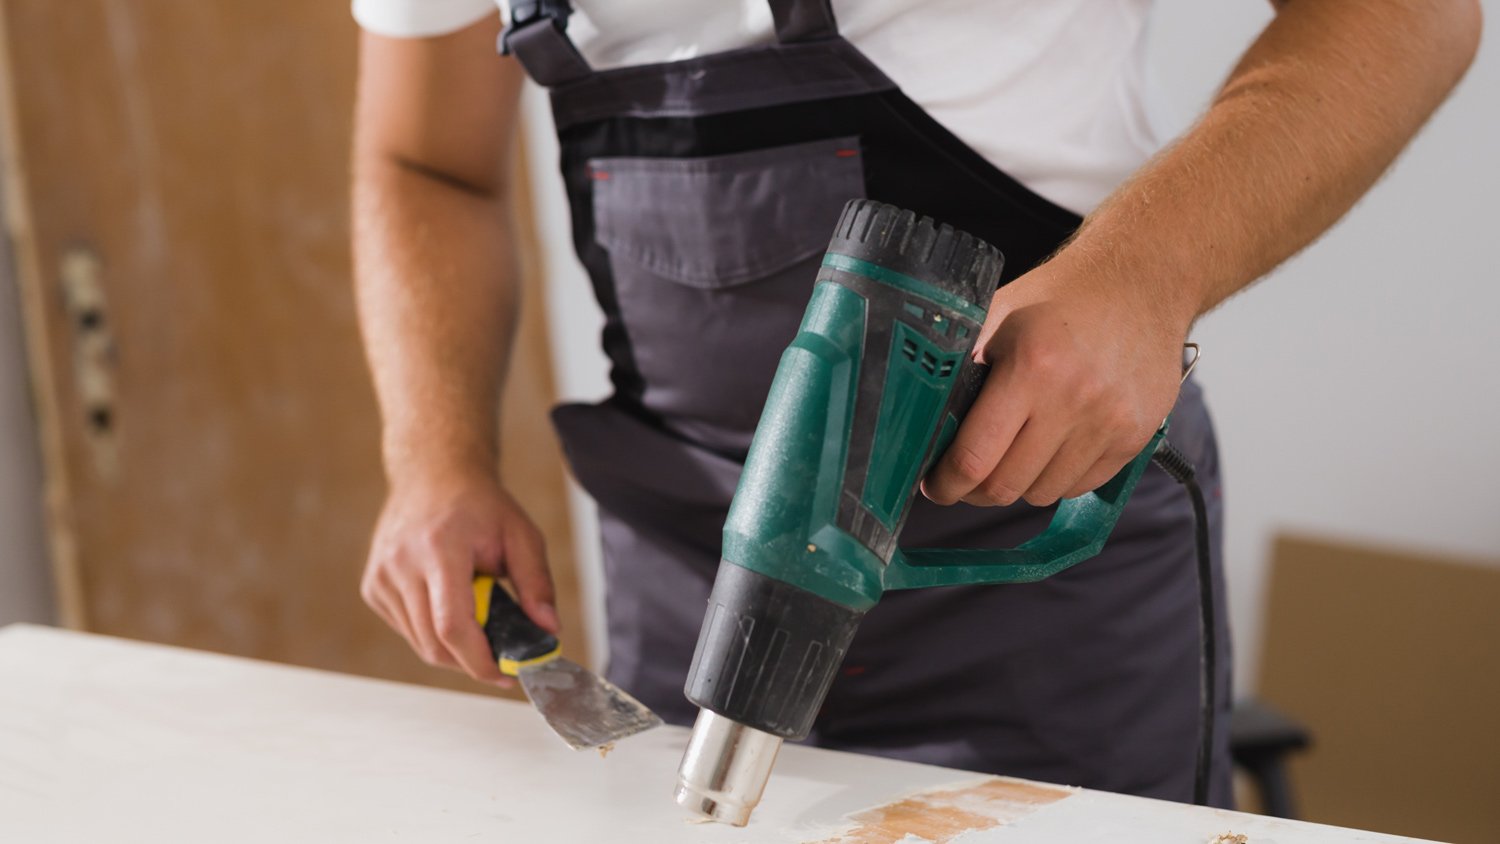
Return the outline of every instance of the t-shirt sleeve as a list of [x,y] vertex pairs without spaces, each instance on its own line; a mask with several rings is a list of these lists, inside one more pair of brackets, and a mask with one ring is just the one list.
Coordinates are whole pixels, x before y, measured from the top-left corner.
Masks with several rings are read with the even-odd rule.
[[498,12],[496,0],[351,0],[353,16],[361,27],[376,34],[392,37],[421,37],[441,35],[456,31]]

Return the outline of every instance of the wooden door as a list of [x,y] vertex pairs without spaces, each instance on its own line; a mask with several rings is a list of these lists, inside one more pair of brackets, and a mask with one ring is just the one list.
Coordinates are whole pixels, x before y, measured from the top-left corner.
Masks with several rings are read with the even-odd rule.
[[[346,2],[156,0],[3,0],[9,222],[16,245],[48,482],[50,533],[64,623],[88,630],[383,677],[473,688],[464,678],[423,666],[359,601],[356,585],[383,492],[374,401],[357,338],[348,249],[347,182],[356,34]],[[577,656],[583,645],[561,459],[544,417],[553,395],[543,316],[533,305],[519,330],[518,365],[507,388],[502,440],[507,484],[542,526],[559,583],[566,642]],[[525,274],[531,304],[543,301],[534,264]]]

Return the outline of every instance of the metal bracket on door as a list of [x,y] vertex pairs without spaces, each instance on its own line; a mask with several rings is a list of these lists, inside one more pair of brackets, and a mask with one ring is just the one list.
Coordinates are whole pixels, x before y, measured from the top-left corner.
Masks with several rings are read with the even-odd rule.
[[112,481],[118,476],[118,421],[116,417],[114,374],[117,352],[107,312],[104,290],[100,278],[101,263],[97,255],[87,247],[72,247],[63,253],[60,263],[60,277],[64,303],[71,327],[74,384],[82,417],[84,437],[88,445],[94,469],[103,480]]

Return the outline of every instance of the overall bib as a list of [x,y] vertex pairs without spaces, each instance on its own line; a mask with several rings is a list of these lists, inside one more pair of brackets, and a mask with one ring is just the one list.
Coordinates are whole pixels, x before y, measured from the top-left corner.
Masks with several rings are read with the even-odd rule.
[[[615,394],[602,404],[559,406],[553,417],[576,478],[598,502],[608,590],[609,678],[674,723],[689,724],[696,713],[682,691],[720,553],[720,531],[780,354],[796,332],[834,225],[846,200],[867,197],[927,215],[993,243],[1005,254],[1004,285],[1054,253],[1081,221],[1078,216],[1027,190],[932,119],[850,43],[839,37],[828,0],[771,0],[777,43],[670,62],[594,71],[565,35],[566,3],[514,4],[504,44],[551,94],[576,247],[606,317],[602,338]],[[1184,491],[1159,470],[1147,471],[1102,555],[1037,584],[890,592],[864,619],[808,741],[819,746],[1174,800],[1191,799],[1198,712],[1198,616],[1191,507]],[[941,508],[919,497],[901,541],[911,547],[1009,547],[1044,530],[1051,508]],[[1221,508],[1215,440],[1198,387],[1188,382],[1173,413],[1171,438],[1195,463],[1209,501],[1217,549]],[[1220,714],[1211,802],[1230,801],[1227,732],[1230,664],[1217,550]]]

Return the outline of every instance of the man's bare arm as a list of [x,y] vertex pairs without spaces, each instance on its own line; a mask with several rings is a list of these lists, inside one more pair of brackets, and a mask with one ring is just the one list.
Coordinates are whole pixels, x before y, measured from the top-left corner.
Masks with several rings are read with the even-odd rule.
[[1161,300],[1182,309],[1177,318],[1193,320],[1257,279],[1326,231],[1371,187],[1461,78],[1475,55],[1482,26],[1478,0],[1278,0],[1278,15],[1240,60],[1204,117],[1174,145],[1158,156],[1092,214],[1064,255],[1066,262],[1098,263],[1109,274],[1129,273],[1133,284],[1157,285]]
[[1477,0],[1288,0],[1237,66],[1205,115],[1180,140],[1157,155],[1086,219],[1074,239],[1054,258],[997,293],[980,352],[994,368],[950,449],[923,485],[928,496],[941,503],[1009,504],[1021,498],[1039,506],[1095,488],[1117,472],[1145,443],[1169,411],[1177,394],[1182,343],[1194,319],[1254,281],[1324,232],[1365,193],[1462,77],[1477,50],[1481,15]]
[[494,48],[499,23],[492,19],[448,36],[396,40],[366,33],[362,39],[353,164],[354,253],[359,316],[383,418],[383,457],[391,489],[374,538],[362,589],[367,602],[429,662],[504,683],[472,618],[471,577],[476,570],[508,574],[530,616],[555,631],[551,586],[538,530],[497,483],[498,401],[519,303],[507,222],[505,173],[521,75],[515,62],[499,58]]
[[498,59],[486,23],[439,39],[392,39],[366,33],[362,41],[353,171],[353,216],[357,293],[366,350],[376,380],[384,422],[383,453],[392,479],[447,469],[495,466],[498,394],[518,302],[511,279],[512,256],[505,219],[503,166],[519,79],[513,63]]

